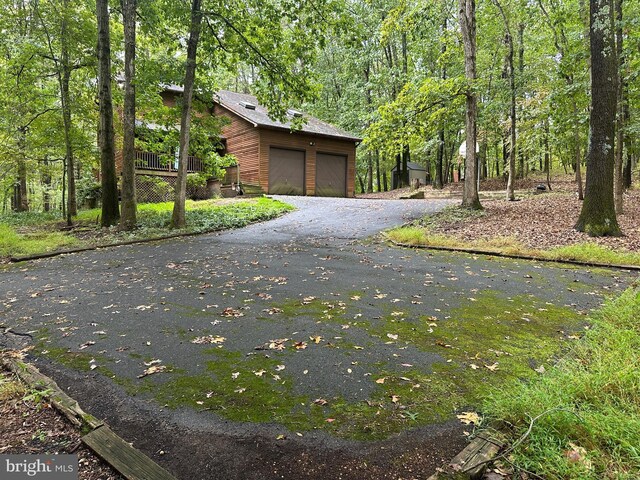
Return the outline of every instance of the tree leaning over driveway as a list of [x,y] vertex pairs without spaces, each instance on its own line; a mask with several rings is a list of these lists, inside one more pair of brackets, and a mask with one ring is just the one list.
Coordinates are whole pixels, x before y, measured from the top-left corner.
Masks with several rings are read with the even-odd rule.
[[612,0],[590,0],[590,40],[591,62],[591,97],[590,130],[587,160],[586,190],[581,212],[575,228],[592,236],[620,235],[620,231],[617,221],[614,200],[614,147],[617,95],[617,64],[614,37],[614,6]]

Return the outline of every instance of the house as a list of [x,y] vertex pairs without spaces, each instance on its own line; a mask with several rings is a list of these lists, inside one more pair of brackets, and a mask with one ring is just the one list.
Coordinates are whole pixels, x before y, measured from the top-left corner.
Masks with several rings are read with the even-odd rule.
[[230,122],[222,131],[226,144],[226,152],[238,158],[240,180],[242,184],[256,187],[263,192],[273,194],[353,197],[355,184],[355,164],[356,148],[361,139],[327,123],[293,110],[287,112],[292,119],[303,117],[305,121],[300,130],[292,131],[290,122],[281,122],[270,118],[266,109],[259,105],[254,96],[221,90],[215,97],[214,115],[226,116]]
[[[409,184],[411,185],[415,179],[419,179],[420,185],[427,185],[427,168],[415,162],[407,162],[407,167],[409,174]],[[391,171],[392,179],[392,189],[398,188],[399,183],[399,173],[397,170],[397,166],[394,166]]]
[[[222,145],[221,154],[233,154],[239,164],[227,172],[227,182],[241,183],[243,191],[254,193],[348,197],[354,197],[356,148],[361,139],[327,123],[294,110],[287,111],[291,121],[280,122],[269,117],[267,109],[260,105],[254,96],[226,91],[220,91],[214,97],[210,114],[227,117],[228,121],[219,140]],[[168,201],[177,176],[177,161],[170,153],[136,152],[136,178],[139,201]],[[173,106],[183,89],[177,86],[167,86],[161,93],[164,105]],[[189,157],[188,172],[199,172],[204,168],[198,157]],[[300,118],[305,121],[299,130],[293,131],[291,122]],[[206,189],[191,193],[195,197],[208,196]],[[161,189],[157,176],[171,188]],[[144,124],[145,128],[154,128],[153,124]],[[121,165],[121,154],[115,161]]]

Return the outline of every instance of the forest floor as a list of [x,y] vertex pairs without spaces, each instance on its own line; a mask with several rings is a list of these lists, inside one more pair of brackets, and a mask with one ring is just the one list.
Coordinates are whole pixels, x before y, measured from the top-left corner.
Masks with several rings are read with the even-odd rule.
[[123,478],[92,452],[81,444],[81,433],[74,427],[54,408],[49,404],[41,393],[29,390],[22,382],[8,373],[0,372],[0,453],[5,455],[12,454],[74,454],[78,455],[78,480],[119,480]]
[[58,213],[15,212],[0,215],[0,263],[12,257],[35,255],[69,249],[110,245],[127,242],[166,237],[178,234],[210,232],[225,229],[242,227],[254,222],[272,219],[294,209],[285,203],[267,198],[253,198],[249,199],[218,199],[186,202],[187,229],[171,230],[170,224],[173,202],[138,205],[138,221],[136,229],[132,231],[122,231],[116,226],[109,228],[100,228],[100,209],[82,210],[73,220],[73,224],[70,228]]
[[536,185],[543,182],[532,179],[527,182],[530,188],[520,191],[514,203],[497,197],[481,199],[484,210],[476,212],[454,206],[436,214],[417,221],[411,226],[390,231],[389,235],[394,241],[410,244],[467,248],[512,254],[529,255],[561,260],[573,260],[633,265],[640,265],[640,191],[631,189],[625,194],[624,211],[617,219],[624,235],[617,237],[591,237],[574,229],[582,204],[575,192],[575,183],[566,177],[552,182],[553,190],[538,194],[533,193]]

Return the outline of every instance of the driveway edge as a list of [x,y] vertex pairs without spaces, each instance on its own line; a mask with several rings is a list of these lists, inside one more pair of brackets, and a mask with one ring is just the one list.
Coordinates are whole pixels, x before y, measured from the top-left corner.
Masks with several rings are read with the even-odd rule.
[[421,249],[441,251],[465,253],[506,258],[527,260],[554,263],[594,267],[616,269],[632,271],[640,271],[640,266],[632,265],[609,264],[598,262],[591,262],[576,260],[553,259],[529,255],[517,254],[511,254],[487,250],[459,247],[450,247],[430,245],[416,245],[397,242],[391,239],[383,233],[384,238],[393,245],[404,248]]
[[147,456],[120,437],[103,422],[83,410],[78,403],[61,389],[54,380],[40,372],[37,367],[18,358],[2,356],[0,362],[4,368],[12,372],[31,388],[43,392],[55,408],[59,411],[76,427],[84,434],[81,439],[83,443],[125,478],[129,480],[137,480],[145,478],[152,478],[156,480],[177,480],[173,476]]

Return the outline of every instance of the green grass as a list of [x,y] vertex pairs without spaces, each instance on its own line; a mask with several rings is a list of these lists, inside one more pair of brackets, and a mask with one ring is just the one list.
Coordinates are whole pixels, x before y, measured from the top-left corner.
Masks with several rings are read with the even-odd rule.
[[485,411],[488,416],[511,426],[510,440],[514,441],[522,436],[529,426],[530,418],[548,412],[535,422],[530,435],[513,452],[510,459],[519,467],[533,472],[545,479],[640,479],[640,355],[640,287],[629,289],[618,299],[609,302],[592,318],[594,325],[570,354],[545,374],[528,383],[520,383],[497,390],[486,402]]
[[[173,206],[173,202],[154,204],[142,204],[138,206],[138,227],[132,232],[120,232],[117,228],[103,229],[99,228],[100,210],[96,209],[80,211],[74,222],[81,229],[74,231],[56,231],[59,223],[64,221],[59,214],[49,213],[12,213],[0,215],[0,257],[19,256],[50,252],[67,248],[97,245],[106,245],[122,241],[160,237],[177,233],[169,228]],[[187,201],[186,208],[187,228],[178,232],[200,233],[224,229],[243,227],[253,222],[271,219],[294,209],[290,205],[267,198],[259,198],[230,202],[224,202],[217,200],[195,201]]]
[[395,242],[407,245],[469,249],[509,255],[520,255],[552,260],[567,261],[573,261],[619,265],[631,265],[640,266],[640,253],[612,249],[592,242],[587,242],[544,250],[528,247],[514,237],[497,236],[490,239],[462,240],[452,235],[434,233],[434,229],[442,224],[452,224],[471,221],[484,215],[484,211],[476,211],[456,206],[446,208],[439,213],[425,217],[412,225],[392,229],[386,232],[387,237]]
[[79,245],[81,242],[74,237],[62,232],[46,232],[44,231],[32,233],[25,235],[17,233],[14,227],[4,224],[0,224],[0,257],[23,255],[28,255],[48,252]]

